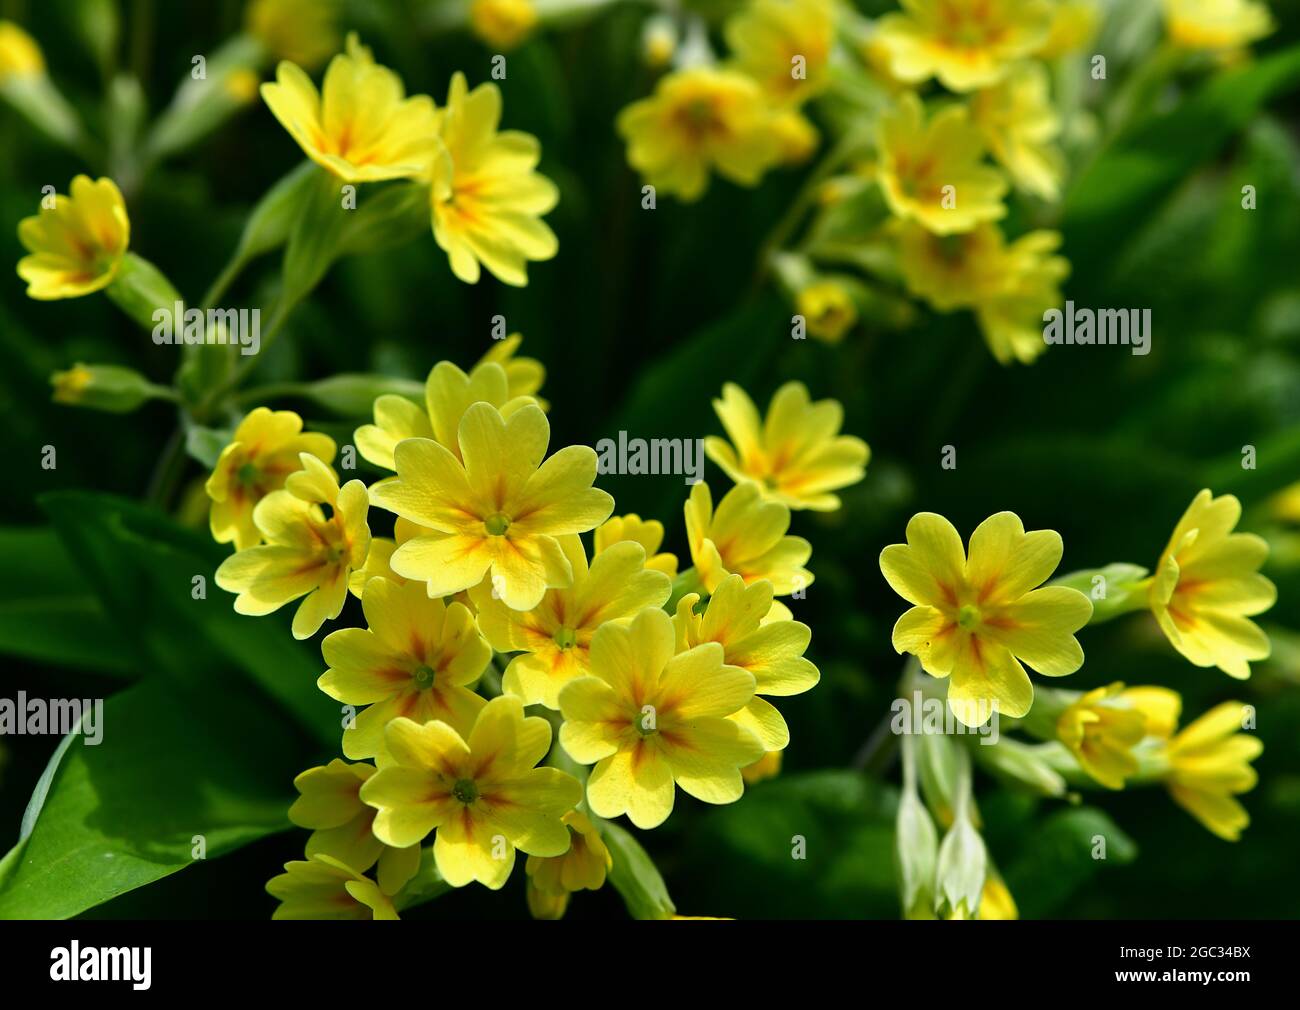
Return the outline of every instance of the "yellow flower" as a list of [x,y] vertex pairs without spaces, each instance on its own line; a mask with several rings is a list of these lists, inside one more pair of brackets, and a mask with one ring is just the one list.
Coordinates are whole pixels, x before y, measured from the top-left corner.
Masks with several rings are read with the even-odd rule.
[[995,358],[1004,366],[1014,360],[1024,364],[1032,363],[1047,347],[1043,337],[1043,315],[1046,310],[1062,304],[1061,285],[1070,272],[1069,261],[1055,254],[1063,240],[1059,232],[1034,231],[1019,238],[1010,245],[999,263],[1003,273],[1003,284],[996,294],[978,303],[976,313],[984,338]]
[[594,557],[616,544],[629,541],[640,544],[646,555],[645,568],[663,573],[671,578],[676,576],[678,563],[676,555],[667,552],[657,553],[664,539],[664,526],[657,520],[643,520],[635,512],[621,516],[614,516],[596,529],[594,536]]
[[1007,279],[1004,263],[1006,248],[1001,230],[997,225],[984,223],[965,233],[952,235],[938,235],[913,222],[902,222],[899,227],[899,266],[909,293],[924,299],[937,310],[944,312],[973,307],[992,298],[1006,287]]
[[748,672],[723,665],[723,647],[711,642],[675,654],[673,621],[661,609],[645,609],[627,625],[610,623],[601,627],[591,641],[591,675],[571,681],[560,693],[560,707],[565,719],[560,731],[560,742],[573,761],[595,765],[586,790],[591,810],[600,817],[615,817],[626,813],[637,828],[653,828],[667,819],[674,805],[675,783],[689,794],[708,803],[723,804],[740,799],[744,786],[739,769],[761,758],[764,748],[755,736],[729,717],[751,701],[756,681]]
[[1229,50],[1246,46],[1272,33],[1276,25],[1266,5],[1255,0],[1163,0],[1164,16],[1169,37],[1176,45],[1195,50]]
[[398,715],[422,723],[439,719],[466,735],[485,702],[470,689],[491,661],[492,651],[465,605],[429,597],[421,583],[400,584],[378,577],[366,585],[362,600],[368,628],[347,628],[333,632],[322,641],[322,652],[329,669],[317,680],[321,691],[342,704],[364,706],[344,732],[342,750],[349,759],[375,758],[382,753],[385,725]]
[[1085,772],[1101,784],[1112,789],[1122,789],[1126,779],[1138,773],[1139,763],[1133,749],[1148,736],[1168,736],[1164,730],[1176,722],[1182,699],[1177,693],[1164,688],[1150,687],[1125,690],[1123,683],[1116,682],[1084,693],[1062,713],[1057,722],[1057,737],[1074,755]]
[[1226,840],[1235,841],[1249,824],[1249,816],[1235,796],[1253,789],[1258,776],[1250,764],[1264,749],[1258,738],[1241,733],[1249,707],[1237,702],[1225,702],[1211,710],[1178,733],[1169,743],[1165,752],[1169,765],[1165,781],[1173,799],[1214,834]]
[[1047,38],[1034,55],[1040,59],[1051,60],[1081,50],[1095,38],[1101,15],[1095,0],[1055,0],[1052,23]]
[[432,227],[436,243],[447,253],[453,274],[466,283],[478,283],[481,265],[507,285],[527,285],[527,262],[551,260],[559,250],[557,238],[541,217],[556,207],[560,192],[548,178],[535,171],[542,151],[536,137],[519,131],[498,131],[502,105],[500,89],[493,83],[482,84],[469,93],[464,75],[458,72],[452,76],[447,106],[437,114],[438,131],[450,158],[450,166],[435,174],[431,195]]
[[1017,66],[996,84],[973,95],[971,99],[971,114],[974,122],[982,130],[991,154],[1008,172],[1016,185],[1044,200],[1059,200],[1065,164],[1063,154],[1052,144],[1061,131],[1061,120],[1051,102],[1047,69],[1040,63],[1026,63]]
[[570,832],[570,847],[563,855],[549,857],[529,856],[525,868],[528,879],[528,904],[535,919],[557,919],[563,916],[571,893],[581,890],[598,890],[603,886],[608,872],[612,867],[612,858],[598,831],[587,816],[577,809],[568,812],[563,819]]
[[247,104],[253,102],[259,94],[261,80],[257,73],[246,68],[236,68],[229,74],[224,83],[226,93],[236,102],[240,104]]
[[345,182],[367,182],[412,177],[426,177],[439,150],[434,102],[427,96],[406,97],[403,82],[393,71],[374,62],[369,50],[350,34],[346,54],[338,54],[330,61],[319,93],[304,70],[293,62],[283,61],[277,67],[277,81],[264,83],[260,91],[268,107],[309,158]]
[[18,225],[18,237],[29,253],[17,265],[17,273],[28,285],[26,294],[33,299],[50,300],[83,296],[105,288],[115,279],[128,247],[130,228],[124,200],[115,183],[107,177],[94,181],[83,174],[72,179],[69,196],[55,195],[53,207],[42,206],[37,215],[23,219]]
[[999,81],[1012,63],[1035,52],[1047,38],[1053,18],[1053,8],[1043,0],[901,0],[905,13],[888,14],[879,20],[873,42],[887,57],[891,75],[912,85],[936,76],[950,91],[964,92]]
[[837,510],[842,504],[833,491],[861,481],[871,450],[859,437],[839,434],[844,414],[841,404],[832,398],[811,403],[807,387],[793,380],[782,385],[773,396],[765,419],[761,419],[754,404],[742,388],[732,382],[724,385],[722,398],[713,400],[713,407],[732,442],[713,435],[704,439],[705,453],[736,483],[754,482],[765,499],[782,503],[792,509]]
[[220,543],[233,543],[239,552],[260,544],[262,536],[254,521],[254,509],[266,495],[283,487],[289,475],[301,469],[300,453],[308,453],[326,464],[332,463],[336,449],[334,440],[327,435],[302,431],[302,419],[292,411],[274,411],[259,406],[242,419],[228,444],[223,450],[204,487],[211,502],[209,522],[213,538]]
[[804,317],[809,334],[830,344],[839,343],[858,321],[858,310],[850,292],[840,283],[831,279],[822,279],[800,288],[796,296],[796,307],[799,314]]
[[1000,219],[1007,213],[1002,201],[1008,185],[999,171],[981,162],[985,147],[980,130],[972,123],[966,106],[952,105],[940,110],[927,124],[921,100],[910,92],[902,97],[896,110],[883,116],[880,125],[880,181],[887,204],[896,216],[917,221],[940,236],[970,231],[982,222]]
[[801,103],[824,89],[836,30],[836,13],[831,0],[753,0],[727,21],[725,34],[738,68],[759,82],[767,93],[781,102]]
[[520,652],[510,662],[502,678],[503,691],[520,697],[526,705],[539,704],[558,710],[560,689],[571,680],[590,673],[590,643],[596,630],[607,621],[628,621],[644,607],[662,607],[671,594],[671,580],[664,573],[645,569],[645,551],[638,543],[618,543],[601,552],[589,565],[580,536],[568,534],[557,539],[571,567],[574,576],[570,587],[548,589],[539,604],[530,611],[511,610],[484,582],[472,591],[483,633],[497,652]]
[[694,485],[684,508],[687,533],[693,562],[704,588],[712,594],[729,574],[739,573],[747,584],[763,579],[771,581],[778,595],[787,595],[812,585],[814,575],[803,567],[811,555],[811,546],[804,538],[786,535],[791,520],[788,507],[776,501],[765,501],[758,486],[751,482],[738,484],[724,496],[715,513],[708,485],[702,482]]
[[419,843],[432,831],[437,831],[433,848],[438,872],[454,888],[476,880],[495,891],[504,885],[513,867],[516,849],[535,856],[559,856],[570,846],[570,832],[561,818],[583,798],[578,780],[558,769],[533,767],[549,752],[552,726],[543,718],[525,716],[518,698],[503,695],[486,703],[466,738],[441,720],[421,724],[400,716],[389,723],[384,738],[394,764],[384,766],[361,787],[362,799],[379,810],[373,829],[383,843],[400,847]]
[[1004,921],[1015,920],[1019,918],[1017,906],[1004,881],[991,871],[985,879],[976,916],[976,920],[993,920]]
[[738,71],[706,66],[673,71],[660,80],[653,95],[627,106],[618,116],[617,129],[627,144],[628,163],[659,191],[693,202],[706,192],[711,169],[738,185],[753,186],[781,157],[779,137],[771,130],[770,109],[761,88],[752,78]]
[[281,902],[273,914],[273,919],[310,920],[395,920],[399,918],[391,900],[376,883],[328,855],[316,855],[308,860],[285,863],[285,873],[272,879],[267,885],[267,891]]
[[545,381],[546,372],[543,363],[534,358],[514,355],[522,343],[523,336],[517,332],[493,344],[477,364],[496,363],[504,368],[507,376],[508,390],[507,394],[510,399],[521,397],[532,397],[544,411],[548,409],[546,401],[536,395]]
[[506,418],[488,403],[472,403],[460,421],[458,439],[461,459],[432,438],[407,438],[395,449],[396,478],[374,487],[374,503],[431,531],[401,544],[389,560],[393,570],[405,578],[425,582],[430,596],[444,596],[474,587],[490,573],[499,597],[514,610],[531,610],[540,603],[547,589],[572,586],[574,572],[556,537],[591,530],[611,514],[614,499],[592,485],[597,472],[597,454],[588,446],[568,446],[543,461],[551,431],[543,411],[529,403]]
[[1274,495],[1269,501],[1268,506],[1271,515],[1284,523],[1300,524],[1300,481],[1288,486]]
[[339,5],[337,0],[252,0],[246,11],[246,26],[248,33],[256,38],[275,56],[306,67],[316,67],[338,49],[339,41],[336,25]]
[[1179,522],[1159,562],[1150,586],[1150,605],[1162,630],[1176,649],[1197,667],[1215,667],[1240,680],[1250,677],[1249,662],[1267,658],[1271,652],[1268,636],[1249,618],[1271,608],[1277,597],[1275,585],[1258,571],[1270,552],[1266,540],[1254,534],[1233,532],[1242,512],[1239,500],[1230,494],[1215,498],[1208,488],[1199,492]]
[[362,802],[359,793],[361,786],[376,770],[371,764],[348,764],[336,758],[327,765],[308,769],[295,778],[294,785],[300,794],[289,810],[289,818],[294,824],[314,831],[307,841],[306,854],[308,860],[318,855],[329,856],[358,873],[363,873],[377,862],[380,890],[389,896],[398,892],[417,872],[420,859],[419,845],[399,849],[386,846],[375,837],[372,830],[375,810]]
[[770,127],[777,139],[779,147],[779,159],[782,164],[795,165],[804,163],[812,156],[820,141],[819,133],[810,121],[801,113],[793,108],[775,111],[771,118]]
[[754,696],[743,708],[728,717],[751,732],[768,752],[783,750],[789,743],[789,729],[779,711],[762,696],[791,696],[807,692],[820,681],[819,669],[804,656],[812,635],[807,625],[788,619],[772,619],[773,584],[764,579],[747,586],[739,575],[730,575],[720,583],[701,614],[695,610],[701,596],[689,592],[679,601],[674,621],[678,651],[686,651],[706,642],[715,642],[723,647],[723,664],[748,672],[755,681]]
[[0,85],[11,78],[37,77],[45,74],[45,62],[39,45],[23,28],[11,21],[0,20]]
[[782,751],[770,751],[757,761],[741,769],[742,777],[747,785],[751,785],[779,775],[782,764]]
[[429,530],[399,517],[394,522],[394,538],[372,537],[364,565],[349,576],[349,592],[360,600],[370,579],[378,577],[391,581],[399,585],[405,585],[408,580],[393,571],[390,564],[391,558],[397,547],[414,537],[427,534]]
[[305,451],[299,456],[303,469],[287,477],[284,489],[269,493],[253,510],[254,524],[268,543],[241,551],[227,558],[216,571],[215,580],[222,589],[239,594],[233,606],[238,613],[256,616],[265,615],[298,598],[306,596],[294,616],[292,630],[295,638],[304,639],[315,633],[326,620],[338,616],[346,599],[349,574],[364,564],[370,539],[367,522],[368,494],[361,480],[351,480],[340,489],[331,468]]
[[950,677],[948,703],[956,718],[969,727],[983,724],[993,705],[1002,716],[1020,717],[1030,711],[1034,689],[1021,661],[1043,675],[1057,677],[1075,672],[1083,663],[1083,652],[1073,634],[1090,620],[1093,605],[1084,594],[1066,587],[1039,587],[1058,566],[1064,549],[1060,535],[1050,530],[1025,531],[1020,519],[1011,512],[1000,512],[981,523],[971,536],[968,557],[955,527],[940,515],[922,512],[914,516],[907,526],[907,544],[888,545],[880,555],[881,570],[893,590],[914,605],[900,617],[894,628],[892,641],[897,652],[916,655],[925,671],[936,677]]
[[470,9],[470,24],[475,35],[489,45],[505,50],[513,48],[523,41],[537,25],[538,17],[533,0],[473,0]]

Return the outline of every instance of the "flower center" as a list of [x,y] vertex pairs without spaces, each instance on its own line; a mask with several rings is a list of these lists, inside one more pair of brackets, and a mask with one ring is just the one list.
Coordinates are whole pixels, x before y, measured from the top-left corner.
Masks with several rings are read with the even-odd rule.
[[577,642],[576,630],[566,627],[561,627],[554,635],[554,640],[558,647],[563,650],[573,647]]
[[237,472],[237,479],[242,485],[247,486],[254,484],[258,479],[260,475],[256,466],[250,462],[246,462],[241,466]]
[[412,673],[413,679],[418,689],[427,689],[432,686],[435,678],[435,672],[429,665],[421,664]]
[[473,780],[465,778],[457,780],[452,789],[452,794],[457,800],[466,805],[470,805],[478,798],[479,794],[476,786]]
[[980,622],[981,615],[978,607],[967,605],[960,608],[957,615],[957,622],[960,627],[966,630],[973,630]]
[[634,727],[643,739],[654,735],[657,731],[657,719],[653,710],[642,709],[637,711],[632,720]]
[[484,524],[487,534],[494,536],[500,536],[505,534],[510,525],[510,519],[503,513],[497,512],[485,519]]

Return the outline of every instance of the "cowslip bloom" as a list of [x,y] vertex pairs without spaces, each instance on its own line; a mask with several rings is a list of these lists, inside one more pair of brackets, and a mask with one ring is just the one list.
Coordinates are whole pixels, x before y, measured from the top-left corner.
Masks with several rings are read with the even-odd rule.
[[725,383],[721,399],[713,400],[713,407],[732,442],[711,435],[704,440],[705,453],[736,483],[753,482],[765,498],[793,508],[832,511],[841,507],[841,500],[832,492],[860,481],[871,452],[865,442],[857,437],[840,434],[844,410],[839,402],[830,398],[812,403],[806,386],[794,380],[781,386],[772,398],[765,418],[761,418],[752,400],[738,384]]
[[903,280],[910,293],[925,300],[938,311],[947,312],[962,308],[972,308],[995,297],[1005,289],[1007,279],[1005,265],[1006,244],[998,224],[984,223],[962,234],[937,235],[919,224],[909,221],[898,224],[899,266]]
[[591,675],[573,680],[560,693],[560,707],[565,720],[560,731],[560,743],[575,762],[595,765],[586,790],[591,810],[600,817],[615,817],[626,813],[635,826],[645,829],[660,825],[672,811],[676,785],[702,801],[722,805],[740,799],[744,786],[739,769],[761,758],[764,745],[748,730],[729,718],[752,700],[755,684],[752,674],[723,664],[723,646],[710,642],[676,654],[673,622],[663,610],[647,608],[628,624],[604,624],[592,638]]
[[1125,780],[1139,772],[1139,762],[1134,750],[1146,737],[1167,737],[1176,723],[1182,700],[1176,692],[1155,686],[1126,689],[1122,683],[1117,682],[1085,693],[1069,705],[1057,720],[1056,736],[1074,755],[1085,772],[1108,789],[1123,789]]
[[262,536],[253,519],[255,506],[271,492],[281,489],[289,475],[301,469],[300,454],[306,453],[326,464],[332,463],[336,449],[334,440],[327,435],[302,431],[302,418],[291,410],[273,411],[265,407],[257,407],[242,419],[205,484],[205,490],[211,502],[209,520],[212,535],[218,543],[234,543],[236,550],[245,550],[261,543]]
[[672,71],[660,80],[653,95],[628,105],[618,116],[617,129],[627,143],[627,161],[657,190],[689,202],[700,198],[707,188],[711,170],[740,185],[753,186],[780,158],[780,142],[771,129],[769,102],[758,83],[739,71],[705,66]]
[[285,872],[268,882],[265,890],[281,902],[271,918],[281,920],[395,920],[399,918],[391,900],[375,882],[328,855],[317,855],[306,861],[294,861],[284,864]]
[[839,343],[858,321],[858,309],[850,291],[841,283],[832,279],[824,278],[801,287],[796,294],[796,308],[799,315],[803,316],[809,333],[816,338],[831,344]]
[[436,243],[447,253],[453,274],[465,283],[478,283],[481,265],[508,286],[527,285],[527,262],[551,260],[558,251],[558,239],[541,217],[556,207],[560,193],[552,181],[535,170],[542,152],[535,136],[519,131],[498,131],[502,108],[501,91],[495,83],[484,83],[469,92],[464,74],[457,72],[452,78],[446,107],[437,113],[437,132],[450,157],[433,168],[431,195],[431,222]]
[[1258,776],[1250,763],[1264,750],[1260,739],[1241,732],[1252,709],[1238,702],[1224,702],[1187,726],[1169,741],[1164,751],[1168,766],[1164,781],[1172,798],[1216,836],[1235,842],[1250,822],[1249,815],[1235,796],[1254,788]]
[[1238,49],[1249,45],[1270,34],[1276,27],[1267,5],[1256,0],[1163,0],[1164,17],[1169,38],[1177,45],[1189,49],[1218,51]]
[[811,640],[811,631],[807,624],[772,616],[773,593],[772,584],[764,579],[747,586],[738,574],[723,579],[701,613],[695,612],[700,596],[689,592],[679,601],[674,621],[678,651],[686,651],[708,641],[723,646],[723,665],[747,671],[755,680],[755,695],[743,708],[729,718],[751,731],[769,752],[782,750],[789,744],[789,730],[779,710],[764,698],[802,694],[816,685],[821,677],[817,667],[803,655]]
[[1252,533],[1233,533],[1241,513],[1241,504],[1233,494],[1215,497],[1208,488],[1199,492],[1178,523],[1158,563],[1149,591],[1150,606],[1162,630],[1176,649],[1197,667],[1217,667],[1238,680],[1250,677],[1250,662],[1267,658],[1271,652],[1268,636],[1249,618],[1270,608],[1278,596],[1273,582],[1258,572],[1270,552],[1267,541]]
[[1016,67],[1000,82],[973,95],[970,106],[972,119],[982,132],[989,150],[1019,187],[1045,200],[1054,201],[1059,199],[1064,171],[1064,156],[1053,143],[1062,130],[1061,118],[1051,102],[1048,71],[1041,63],[1026,63]]
[[383,578],[401,585],[407,584],[408,580],[393,571],[390,564],[392,555],[400,545],[413,538],[431,532],[425,528],[399,517],[394,521],[394,538],[372,536],[364,565],[352,572],[349,578],[349,592],[359,600],[363,596],[366,586],[372,578]]
[[1052,23],[1046,38],[1034,55],[1041,59],[1052,59],[1081,50],[1095,38],[1099,25],[1101,13],[1096,0],[1055,0]]
[[508,386],[508,398],[513,399],[519,397],[533,397],[544,410],[548,409],[548,403],[537,395],[545,381],[546,371],[541,361],[527,356],[516,356],[523,339],[522,334],[514,333],[494,342],[480,360],[479,364],[496,363],[505,369]]
[[427,96],[406,97],[402,80],[391,70],[375,63],[369,50],[350,34],[346,53],[336,55],[330,62],[319,92],[302,67],[286,60],[277,65],[277,81],[263,84],[260,92],[270,110],[311,160],[348,183],[428,176],[429,166],[439,153],[434,102]]
[[401,716],[388,723],[385,746],[394,763],[385,765],[361,787],[362,799],[379,810],[373,829],[383,843],[402,847],[419,843],[433,830],[436,834],[433,850],[439,874],[455,888],[476,880],[493,890],[503,886],[512,871],[516,849],[535,856],[559,856],[570,846],[570,833],[562,818],[582,799],[582,787],[574,777],[551,767],[533,767],[549,752],[552,726],[543,718],[525,716],[518,698],[503,695],[485,704],[466,738],[441,720],[420,724]]
[[881,570],[892,589],[913,605],[895,624],[892,639],[896,652],[916,655],[926,672],[949,680],[948,703],[955,716],[968,727],[983,724],[995,704],[1001,715],[1020,717],[1030,711],[1034,688],[1021,662],[1048,677],[1074,673],[1083,663],[1083,652],[1074,635],[1091,618],[1092,604],[1084,594],[1066,587],[1035,588],[1048,579],[1060,562],[1064,548],[1059,534],[1051,530],[1025,531],[1020,519],[1011,512],[1001,512],[983,521],[971,535],[968,555],[954,526],[940,515],[920,512],[907,525],[907,543],[887,546],[880,555]]
[[420,857],[418,845],[399,849],[385,845],[374,836],[372,829],[375,810],[361,801],[359,793],[362,784],[376,772],[372,764],[351,764],[334,758],[328,765],[308,769],[295,777],[294,784],[300,795],[289,808],[288,817],[295,825],[312,830],[306,846],[307,859],[322,855],[329,856],[358,873],[363,873],[378,862],[377,878],[382,892],[392,896],[417,873]]
[[811,555],[811,545],[804,538],[786,535],[790,522],[790,509],[780,502],[764,500],[762,491],[752,482],[738,484],[723,497],[715,512],[709,487],[702,482],[694,485],[684,508],[686,528],[693,562],[704,588],[711,593],[730,573],[740,574],[747,584],[762,579],[770,580],[777,595],[787,595],[812,585],[814,575],[804,567]]
[[237,552],[225,560],[214,575],[220,588],[238,594],[233,607],[239,613],[254,616],[266,615],[305,595],[295,614],[292,626],[294,638],[307,639],[327,620],[338,616],[346,599],[350,573],[364,564],[371,537],[367,523],[368,493],[361,480],[351,480],[341,488],[329,466],[305,451],[299,456],[303,469],[287,477],[284,488],[270,493],[255,506],[252,519],[267,543]]
[[770,121],[770,127],[777,138],[780,163],[784,165],[799,165],[807,161],[815,151],[820,141],[820,134],[810,120],[795,108],[786,108],[774,111]]
[[343,628],[332,633],[322,641],[322,654],[329,667],[317,682],[322,692],[345,705],[365,706],[344,730],[342,750],[349,759],[375,758],[382,753],[385,724],[400,715],[421,723],[438,720],[467,735],[485,701],[470,689],[490,662],[492,650],[476,625],[474,617],[463,604],[429,597],[420,583],[401,584],[378,577],[366,585],[362,600],[368,628]]
[[615,544],[628,541],[640,544],[646,555],[645,568],[661,572],[671,578],[677,574],[678,559],[673,553],[658,552],[664,538],[664,526],[657,520],[644,520],[634,512],[621,516],[613,516],[595,530],[594,537],[594,555],[598,555]]
[[502,676],[502,690],[521,698],[526,705],[541,704],[550,709],[559,709],[558,695],[565,684],[590,672],[590,643],[597,628],[609,621],[628,621],[645,607],[662,607],[671,593],[671,579],[661,572],[645,569],[645,551],[638,543],[624,542],[610,546],[593,559],[589,568],[585,549],[579,535],[559,536],[558,543],[570,563],[574,577],[569,587],[548,589],[536,607],[528,611],[513,610],[494,595],[490,583],[483,583],[471,591],[481,629],[489,644],[499,652],[517,652]]
[[562,917],[567,907],[570,894],[580,890],[598,890],[604,885],[608,871],[612,868],[612,858],[598,831],[589,818],[576,808],[565,814],[563,821],[570,833],[570,847],[564,854],[551,857],[529,856],[525,866],[528,882],[527,900],[531,913],[537,919],[557,919]]
[[825,88],[831,52],[835,41],[837,18],[832,0],[753,0],[727,21],[725,34],[738,68],[759,82],[767,93],[780,102],[801,103]]
[[544,412],[530,403],[506,418],[488,403],[471,404],[460,422],[458,436],[459,457],[433,439],[410,438],[398,443],[395,452],[396,478],[377,485],[372,493],[376,504],[431,531],[407,541],[393,553],[389,565],[403,577],[424,582],[431,596],[446,596],[477,585],[490,573],[499,597],[514,610],[531,610],[541,602],[547,588],[571,586],[574,572],[556,537],[589,531],[609,517],[614,499],[594,486],[598,458],[589,446],[569,446],[545,458],[551,431]]
[[504,50],[512,49],[526,39],[536,26],[538,18],[533,0],[472,0],[469,13],[470,25],[475,35],[489,45]]
[[83,296],[106,288],[116,277],[128,247],[130,226],[122,194],[110,178],[94,180],[79,174],[71,182],[69,195],[54,194],[52,206],[42,206],[37,215],[23,219],[18,226],[18,238],[29,254],[17,264],[17,273],[28,285],[26,294],[33,299],[51,300]]
[[887,205],[899,218],[915,220],[934,233],[945,235],[971,231],[981,222],[1001,219],[1007,212],[1002,200],[1008,186],[1001,172],[981,161],[986,146],[965,105],[952,105],[940,110],[928,123],[920,98],[909,92],[902,97],[896,109],[881,117],[879,129],[880,160],[878,176]]
[[1005,365],[1015,361],[1025,364],[1031,363],[1047,348],[1043,336],[1043,313],[1062,304],[1061,286],[1070,271],[1070,263],[1056,253],[1062,243],[1061,233],[1052,231],[1033,231],[1010,243],[999,262],[1003,280],[996,293],[981,299],[975,307],[977,319],[986,343],[999,363]]
[[878,22],[873,44],[888,62],[891,75],[912,85],[935,77],[951,91],[964,92],[998,82],[1014,63],[1032,54],[1047,38],[1053,18],[1052,6],[1043,0],[900,0],[904,12],[884,15]]
[[12,78],[38,77],[45,73],[45,62],[41,49],[32,36],[18,25],[10,21],[0,19],[0,85]]

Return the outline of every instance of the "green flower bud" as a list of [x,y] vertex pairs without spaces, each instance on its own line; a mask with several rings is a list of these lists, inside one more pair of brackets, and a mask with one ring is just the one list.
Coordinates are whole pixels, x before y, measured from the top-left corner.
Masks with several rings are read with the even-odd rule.
[[138,255],[128,252],[125,256],[113,281],[106,290],[107,295],[125,313],[145,329],[152,331],[157,323],[156,314],[160,309],[169,314],[173,313],[177,303],[183,300],[169,280],[152,264]]
[[127,367],[111,365],[87,365],[78,363],[68,370],[53,373],[51,380],[54,402],[118,413],[132,412],[149,399],[160,398],[175,399],[171,391],[152,384],[136,371]]
[[1088,597],[1093,605],[1093,615],[1089,623],[1094,624],[1109,620],[1126,613],[1148,608],[1149,571],[1141,566],[1124,563],[1114,563],[1101,568],[1074,572],[1051,581],[1050,585],[1074,588]]
[[403,396],[423,405],[424,395],[424,384],[412,380],[371,374],[343,373],[302,386],[302,395],[340,415],[350,417],[368,417],[372,412],[375,400],[380,396],[393,394]]

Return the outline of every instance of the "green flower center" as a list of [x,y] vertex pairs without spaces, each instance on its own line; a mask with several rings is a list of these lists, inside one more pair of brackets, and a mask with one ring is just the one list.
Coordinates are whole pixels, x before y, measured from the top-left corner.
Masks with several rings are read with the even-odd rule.
[[974,629],[980,623],[981,617],[980,611],[976,606],[967,605],[960,608],[957,615],[957,624],[962,628],[969,631]]
[[504,514],[499,512],[488,517],[484,520],[484,524],[487,534],[494,536],[500,536],[505,534],[510,525],[510,519]]
[[576,630],[566,627],[561,627],[554,635],[554,640],[558,647],[563,650],[573,647],[577,642]]
[[647,738],[653,735],[657,732],[657,721],[655,713],[651,711],[638,710],[633,718],[633,725],[642,738]]
[[237,479],[243,485],[248,486],[253,484],[260,478],[260,473],[256,466],[250,462],[246,462],[241,466],[237,472]]
[[473,780],[465,778],[456,781],[452,789],[452,794],[457,800],[466,805],[472,804],[478,797],[479,793]]
[[418,689],[429,689],[433,684],[435,677],[435,672],[430,666],[422,664],[415,669],[412,673],[412,677]]

